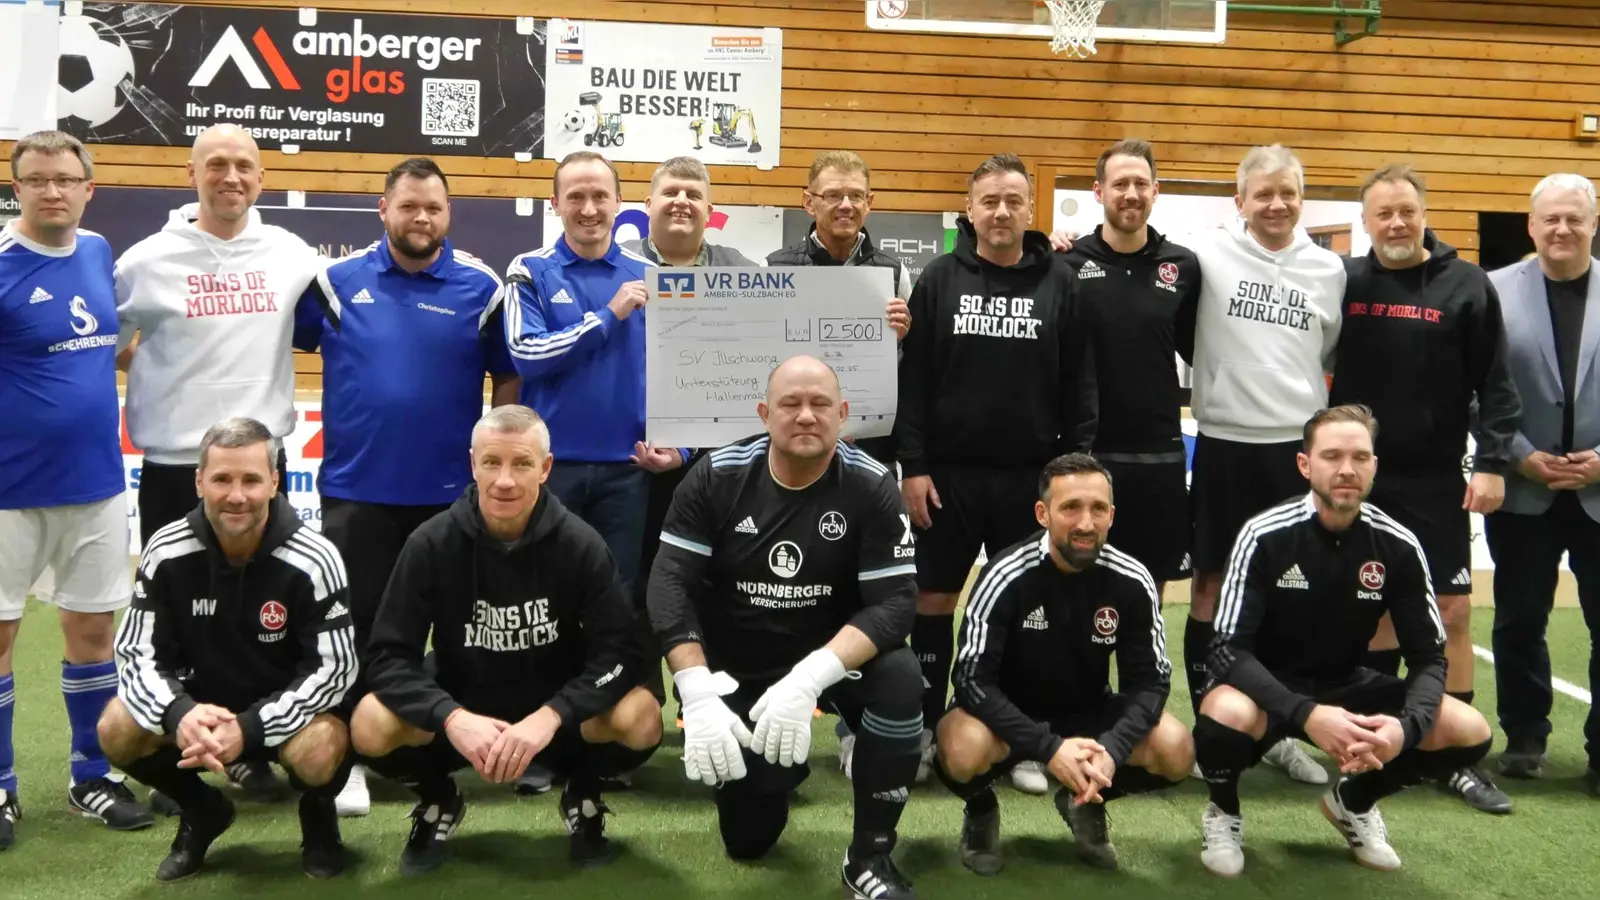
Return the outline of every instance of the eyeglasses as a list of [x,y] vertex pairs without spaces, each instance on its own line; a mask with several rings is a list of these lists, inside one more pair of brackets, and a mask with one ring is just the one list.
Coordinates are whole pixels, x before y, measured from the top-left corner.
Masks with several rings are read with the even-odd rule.
[[87,182],[89,178],[72,176],[57,176],[48,178],[43,176],[32,175],[18,179],[18,183],[29,190],[41,194],[48,186],[53,185],[62,193],[66,193]]
[[821,201],[825,206],[834,207],[839,205],[847,198],[853,206],[860,206],[865,204],[868,198],[868,192],[855,191],[853,192],[829,191],[819,194],[807,191],[808,195]]

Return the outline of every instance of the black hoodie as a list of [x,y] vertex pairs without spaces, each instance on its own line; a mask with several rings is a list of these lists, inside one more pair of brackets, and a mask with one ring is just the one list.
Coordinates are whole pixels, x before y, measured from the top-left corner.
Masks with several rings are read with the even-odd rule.
[[1102,239],[1102,225],[1076,241],[1064,258],[1077,270],[1077,288],[1092,326],[1099,393],[1099,418],[1094,447],[1096,454],[1173,454],[1180,463],[1185,458],[1180,416],[1183,398],[1175,364],[1181,349],[1177,331],[1178,310],[1185,303],[1196,303],[1201,285],[1200,263],[1191,250],[1170,242],[1153,228],[1147,228],[1147,241],[1140,250],[1125,254],[1114,250]]
[[979,258],[973,225],[964,217],[959,219],[956,250],[933,259],[917,283],[909,302],[913,326],[902,345],[895,438],[904,477],[927,475],[931,464],[992,467],[1041,466],[1059,453],[1089,450],[1096,432],[1097,396],[1090,331],[1074,281],[1074,269],[1053,253],[1048,239],[1042,232],[1025,232],[1023,258],[1014,266],[999,266]]
[[219,705],[237,714],[246,752],[281,745],[319,714],[334,709],[355,682],[358,666],[343,563],[333,545],[319,533],[304,527],[290,501],[278,494],[271,500],[262,541],[254,556],[238,567],[228,562],[201,507],[156,532],[141,553],[132,603],[119,628],[115,644],[119,671],[118,695],[134,719],[148,731],[173,735],[183,717],[199,703]]
[[1423,240],[1430,257],[1420,265],[1398,270],[1383,267],[1371,250],[1366,257],[1345,261],[1348,275],[1330,404],[1360,403],[1371,407],[1380,425],[1375,447],[1381,473],[1426,474],[1460,472],[1476,405],[1476,450],[1473,471],[1507,474],[1514,464],[1511,446],[1521,412],[1520,399],[1507,369],[1504,331],[1498,295],[1485,272],[1427,230]]
[[[429,732],[440,732],[448,715],[459,707],[514,723],[548,704],[567,725],[582,722],[614,706],[640,679],[643,656],[632,609],[625,600],[612,559],[599,533],[568,511],[548,489],[542,490],[522,537],[507,545],[486,533],[474,484],[447,510],[431,518],[410,535],[400,555],[376,617],[369,646],[368,682],[383,704],[408,723]],[[424,668],[430,633],[436,666]]]

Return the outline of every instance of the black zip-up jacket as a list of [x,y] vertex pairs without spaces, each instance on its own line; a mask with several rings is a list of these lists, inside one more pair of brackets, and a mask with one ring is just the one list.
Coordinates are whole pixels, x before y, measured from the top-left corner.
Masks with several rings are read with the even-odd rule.
[[1385,268],[1371,251],[1366,257],[1346,261],[1347,281],[1330,404],[1359,403],[1371,407],[1380,425],[1375,448],[1382,473],[1459,473],[1476,403],[1476,449],[1472,471],[1509,474],[1515,464],[1511,447],[1521,412],[1520,399],[1507,368],[1504,329],[1499,298],[1486,273],[1428,231],[1423,240],[1430,257],[1421,265],[1399,270]]
[[[514,723],[547,705],[567,724],[578,724],[614,706],[639,680],[644,655],[632,609],[625,599],[607,546],[592,528],[567,510],[549,490],[542,490],[523,535],[509,546],[485,532],[474,484],[450,508],[427,521],[407,538],[373,625],[368,680],[380,700],[403,721],[436,734],[457,707]],[[423,666],[431,631],[435,674]]]
[[246,752],[280,746],[321,713],[335,709],[356,680],[358,665],[344,567],[337,550],[326,538],[303,525],[289,501],[279,494],[271,501],[262,542],[251,559],[236,567],[227,560],[201,507],[156,532],[141,554],[132,603],[118,630],[115,647],[119,673],[118,696],[138,724],[147,731],[173,735],[184,716],[200,703],[221,706],[237,714]]
[[1183,399],[1177,373],[1178,343],[1176,325],[1180,306],[1197,301],[1201,285],[1200,264],[1192,250],[1170,242],[1153,228],[1147,228],[1147,243],[1131,255],[1114,251],[1102,237],[1103,225],[1077,240],[1064,257],[1077,272],[1076,286],[1092,327],[1099,396],[1097,430],[1094,446],[1096,456],[1175,454],[1176,462],[1185,459],[1180,417]]
[[[900,260],[877,249],[868,231],[864,227],[859,234],[856,247],[850,256],[844,261],[837,260],[816,240],[814,223],[804,237],[795,243],[768,254],[767,266],[865,266],[887,268],[893,272],[894,297],[908,299],[911,289],[909,271]],[[854,444],[882,463],[892,466],[895,458],[893,439],[891,436],[858,439]],[[912,328],[914,331],[917,323],[913,317]]]
[[899,370],[899,397],[894,435],[904,477],[927,475],[930,465],[947,464],[986,467],[1040,466],[1060,453],[1090,450],[1095,438],[1098,400],[1091,333],[1072,267],[1053,253],[1047,235],[1032,230],[1025,233],[1023,258],[1015,266],[997,266],[978,257],[974,226],[964,217],[959,219],[956,249],[931,261],[913,291],[909,305],[913,326],[903,343]]
[[1098,708],[1110,693],[1110,658],[1116,657],[1120,691],[1128,700],[1123,716],[1102,735],[1093,735],[1119,767],[1159,721],[1170,690],[1171,665],[1166,656],[1164,631],[1156,585],[1143,564],[1107,545],[1093,565],[1079,573],[1063,573],[1051,558],[1048,533],[1043,530],[991,557],[976,582],[960,634],[953,676],[955,701],[1017,751],[1043,763],[1052,758],[1066,736],[1053,732],[1050,722]]
[[1363,665],[1369,641],[1385,611],[1391,616],[1408,669],[1406,700],[1400,717],[1410,749],[1432,729],[1446,681],[1445,634],[1422,548],[1413,534],[1370,503],[1364,505],[1350,528],[1332,532],[1321,523],[1310,494],[1275,506],[1249,520],[1241,530],[1219,596],[1210,664],[1211,676],[1242,691],[1267,713],[1302,726],[1316,704],[1311,695],[1320,687],[1345,681]]

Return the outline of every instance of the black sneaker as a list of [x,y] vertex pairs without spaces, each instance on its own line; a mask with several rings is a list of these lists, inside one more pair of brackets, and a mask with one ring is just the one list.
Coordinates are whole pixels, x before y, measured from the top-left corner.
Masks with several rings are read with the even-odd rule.
[[15,842],[15,825],[22,817],[18,796],[15,791],[0,790],[0,852],[10,848]]
[[1464,767],[1438,782],[1439,790],[1459,795],[1472,809],[1493,814],[1509,814],[1512,810],[1512,800],[1496,786],[1486,773],[1476,767]]
[[405,875],[418,875],[437,870],[447,857],[445,843],[459,826],[464,817],[466,806],[464,799],[452,780],[446,779],[451,793],[438,799],[425,799],[419,802],[410,814],[413,825],[401,857],[401,873]]
[[1117,852],[1109,837],[1109,824],[1105,803],[1094,803],[1074,804],[1074,794],[1063,788],[1056,793],[1054,801],[1057,810],[1073,834],[1078,856],[1094,867],[1107,870],[1116,870],[1118,866]]
[[574,864],[585,868],[603,865],[614,859],[614,846],[605,835],[604,816],[610,812],[597,791],[574,791],[571,780],[561,795],[560,806],[569,835],[569,857]]
[[177,801],[159,791],[152,789],[148,796],[148,806],[153,813],[169,817],[181,815],[181,808]]
[[1509,740],[1499,759],[1498,766],[1500,774],[1508,777],[1528,779],[1542,778],[1545,747],[1542,741]]
[[994,876],[1001,872],[1004,865],[999,846],[1000,820],[999,810],[997,806],[987,812],[976,814],[964,810],[959,849],[961,860],[964,866],[980,876]]
[[889,851],[886,849],[855,860],[848,850],[841,871],[841,881],[855,900],[915,900],[912,883],[895,865]]
[[[1600,797],[1600,771],[1594,767],[1590,767],[1586,771],[1583,777],[1587,790],[1592,796]],[[3,811],[0,811],[0,829],[4,829],[3,820]],[[3,844],[0,844],[0,849],[3,849]]]
[[156,873],[159,881],[170,882],[189,877],[201,869],[205,855],[212,843],[234,823],[235,807],[220,791],[209,789],[213,795],[210,801],[197,807],[185,808],[181,815],[177,833],[168,854],[159,865]]
[[274,803],[286,800],[293,792],[291,787],[273,772],[270,764],[265,762],[236,762],[225,767],[227,775],[232,784],[243,792],[245,799],[254,803]]
[[84,817],[100,820],[112,831],[132,831],[147,828],[154,824],[154,817],[148,808],[138,802],[119,775],[108,775],[69,786],[67,798],[70,806]]
[[302,839],[301,845],[303,870],[313,878],[321,879],[332,878],[343,872],[345,863],[344,850],[339,829],[337,808],[333,797],[322,796],[308,792],[301,795],[298,810]]

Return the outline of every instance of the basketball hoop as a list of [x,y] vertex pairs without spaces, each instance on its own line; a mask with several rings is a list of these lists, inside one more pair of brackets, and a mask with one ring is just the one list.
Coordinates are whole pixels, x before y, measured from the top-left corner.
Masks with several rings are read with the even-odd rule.
[[1085,58],[1096,53],[1094,31],[1106,0],[1045,0],[1055,34],[1050,47],[1056,53],[1066,52],[1070,55],[1079,58]]

